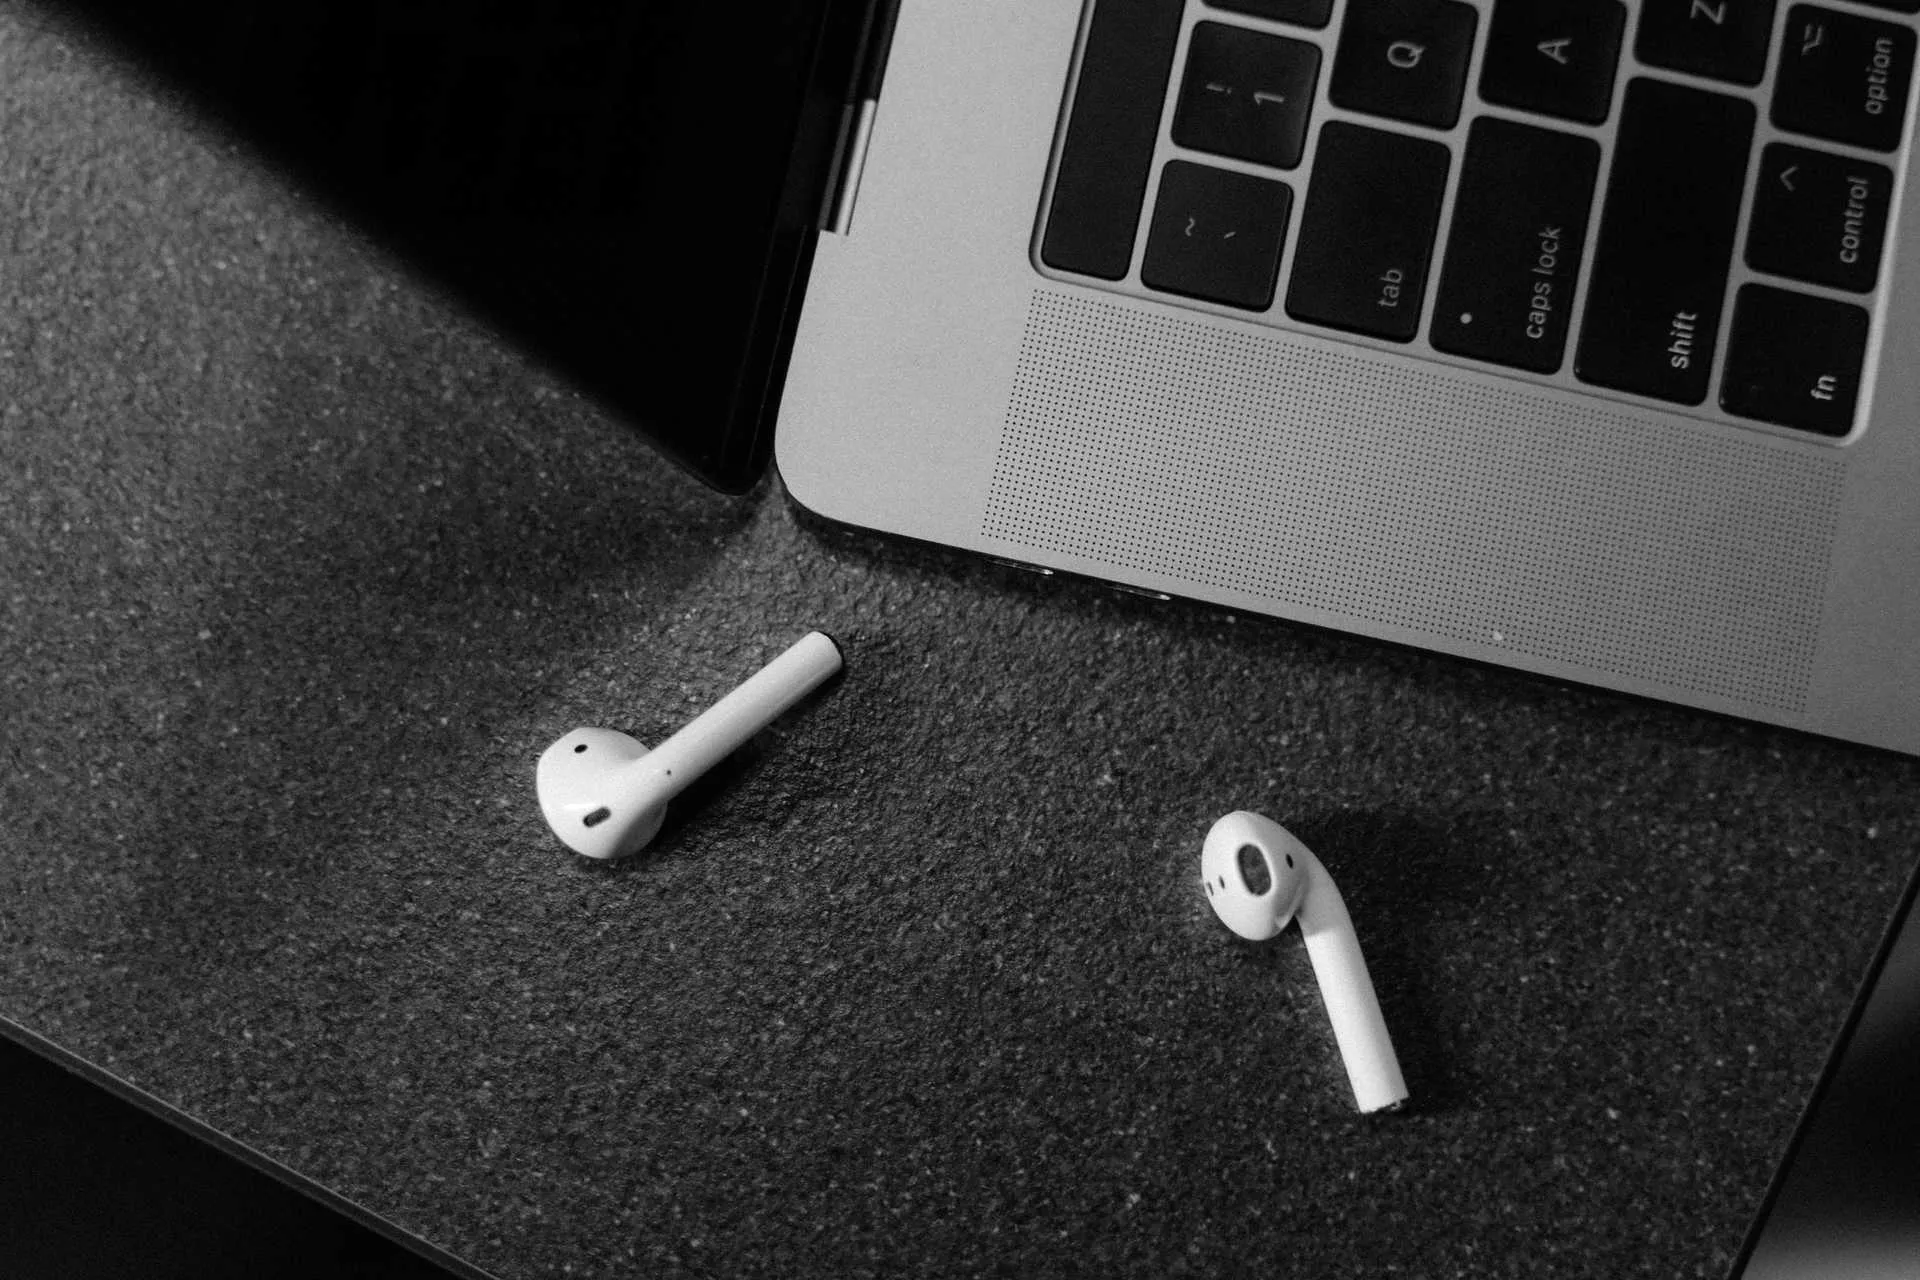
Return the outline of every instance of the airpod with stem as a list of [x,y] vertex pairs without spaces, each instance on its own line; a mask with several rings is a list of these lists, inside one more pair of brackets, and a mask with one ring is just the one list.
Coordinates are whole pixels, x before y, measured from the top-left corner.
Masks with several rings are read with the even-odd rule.
[[542,812],[555,834],[573,851],[597,859],[623,858],[645,847],[659,832],[669,800],[842,668],[841,652],[829,637],[818,631],[807,634],[686,726],[653,749],[626,734],[606,729],[578,728],[559,738],[542,753],[537,766],[536,786]]
[[1217,915],[1235,934],[1253,941],[1269,940],[1297,919],[1359,1110],[1367,1113],[1402,1104],[1409,1096],[1347,908],[1337,887],[1315,855],[1283,826],[1257,814],[1238,810],[1219,819],[1207,833],[1201,857],[1203,887]]

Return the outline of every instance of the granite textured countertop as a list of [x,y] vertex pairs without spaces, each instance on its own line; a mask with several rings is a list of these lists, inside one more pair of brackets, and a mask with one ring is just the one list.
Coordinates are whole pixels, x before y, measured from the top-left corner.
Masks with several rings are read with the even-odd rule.
[[[972,1274],[1719,1277],[1731,1258],[1920,845],[1920,764],[1900,757],[1306,629],[1131,596],[813,525],[771,481],[744,500],[716,497],[176,102],[18,4],[0,5],[0,182],[9,193],[0,254],[0,1012],[500,1276]],[[611,867],[566,854],[543,828],[531,786],[540,748],[575,724],[608,724],[657,741],[806,629],[839,638],[847,672],[701,786],[648,855]],[[1351,905],[1415,1099],[1403,1115],[1357,1116],[1297,936],[1260,948],[1231,939],[1196,888],[1199,842],[1214,817],[1245,806],[1284,820],[1320,853]]]

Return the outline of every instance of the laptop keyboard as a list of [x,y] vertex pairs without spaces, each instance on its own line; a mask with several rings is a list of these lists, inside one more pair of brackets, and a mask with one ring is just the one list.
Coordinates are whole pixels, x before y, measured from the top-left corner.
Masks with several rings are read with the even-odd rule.
[[1278,327],[1340,332],[1360,342],[1709,417],[1841,438],[1854,429],[1891,250],[1887,231],[1903,170],[1920,0],[1780,4],[1760,0],[1093,0],[1043,218],[1037,257],[1045,270],[1112,289],[1254,316]]

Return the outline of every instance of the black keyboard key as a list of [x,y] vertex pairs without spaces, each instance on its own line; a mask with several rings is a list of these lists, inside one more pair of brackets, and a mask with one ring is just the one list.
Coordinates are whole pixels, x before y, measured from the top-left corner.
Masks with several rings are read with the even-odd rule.
[[1603,123],[1609,112],[1625,17],[1625,7],[1616,0],[1499,0],[1493,11],[1481,79],[1481,95],[1490,102],[1586,123]]
[[1321,57],[1316,45],[1219,23],[1201,22],[1194,27],[1172,127],[1172,139],[1180,146],[1289,169],[1299,164]]
[[1350,0],[1344,17],[1330,87],[1330,96],[1339,107],[1437,128],[1450,128],[1458,119],[1476,27],[1475,9],[1456,0]]
[[1744,100],[1655,80],[1638,79],[1629,84],[1624,101],[1575,364],[1576,375],[1587,382],[1684,404],[1700,404],[1706,397],[1733,249],[1754,120],[1754,109]]
[[1796,5],[1789,13],[1773,99],[1772,121],[1784,130],[1882,151],[1891,151],[1899,147],[1914,63],[1916,38],[1911,28],[1807,5]]
[[1094,9],[1059,162],[1040,256],[1044,263],[1059,269],[1117,281],[1127,275],[1144,198],[1183,9],[1182,0],[1100,0]]
[[1142,267],[1142,281],[1152,288],[1252,310],[1265,310],[1273,299],[1292,198],[1290,189],[1281,182],[1181,160],[1169,161],[1163,170]]
[[1206,0],[1211,7],[1265,18],[1273,21],[1313,28],[1322,28],[1329,22],[1333,0]]
[[1858,397],[1869,322],[1865,308],[1839,301],[1809,296],[1762,285],[1744,285],[1738,292],[1730,332],[1721,403],[1730,413],[1831,436],[1843,436],[1850,430]]
[[1286,305],[1288,314],[1299,320],[1399,341],[1410,341],[1417,330],[1435,234],[1449,169],[1449,153],[1444,145],[1337,121],[1322,127],[1312,181],[1304,209]]
[[1433,345],[1443,351],[1537,372],[1556,372],[1563,359],[1601,149],[1593,140],[1483,116],[1471,127],[1430,334]]
[[1741,84],[1757,84],[1763,76],[1775,9],[1774,0],[1643,0],[1636,51],[1641,60],[1649,64]]
[[1856,292],[1871,292],[1876,282],[1893,188],[1893,173],[1885,166],[1784,144],[1771,144],[1763,150],[1747,244],[1747,261],[1754,269]]

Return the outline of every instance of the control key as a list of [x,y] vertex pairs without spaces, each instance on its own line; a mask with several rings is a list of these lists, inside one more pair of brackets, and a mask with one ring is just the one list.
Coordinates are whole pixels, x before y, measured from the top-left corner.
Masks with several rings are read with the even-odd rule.
[[1894,174],[1884,165],[1816,150],[1776,143],[1763,148],[1748,239],[1747,260],[1757,270],[1861,293],[1870,292],[1876,283],[1894,186]]

